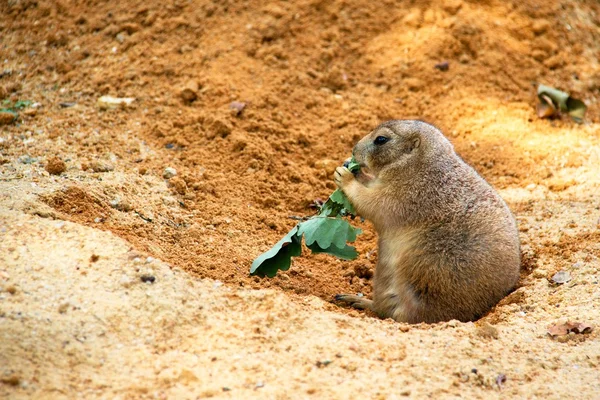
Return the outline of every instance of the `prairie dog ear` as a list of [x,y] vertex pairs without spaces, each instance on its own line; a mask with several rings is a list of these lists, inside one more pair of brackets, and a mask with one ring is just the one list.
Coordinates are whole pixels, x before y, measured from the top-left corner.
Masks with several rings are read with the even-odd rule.
[[421,141],[420,137],[414,137],[409,140],[409,144],[407,148],[407,153],[409,153],[413,151],[415,149],[419,147],[420,147]]

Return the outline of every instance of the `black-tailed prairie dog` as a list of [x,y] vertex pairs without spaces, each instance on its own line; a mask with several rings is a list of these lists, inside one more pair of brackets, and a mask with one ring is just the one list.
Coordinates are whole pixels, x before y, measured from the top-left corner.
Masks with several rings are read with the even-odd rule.
[[410,120],[395,120],[383,123],[358,142],[353,150],[353,156],[362,167],[356,176],[345,167],[338,167],[333,178],[355,207],[357,214],[373,222],[379,237],[378,261],[373,279],[373,300],[368,300],[360,296],[342,294],[335,297],[358,308],[369,308],[382,317],[410,323],[453,320],[470,321],[483,315],[513,288],[518,280],[520,267],[520,245],[515,220],[507,206],[495,190],[471,167],[456,154],[451,144],[437,128],[422,121]]

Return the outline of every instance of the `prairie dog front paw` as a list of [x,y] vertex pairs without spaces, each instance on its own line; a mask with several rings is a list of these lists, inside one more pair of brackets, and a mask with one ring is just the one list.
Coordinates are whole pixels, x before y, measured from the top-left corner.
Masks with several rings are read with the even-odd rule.
[[334,180],[336,184],[339,188],[343,190],[347,185],[355,179],[354,175],[347,167],[341,166],[336,168],[334,175]]

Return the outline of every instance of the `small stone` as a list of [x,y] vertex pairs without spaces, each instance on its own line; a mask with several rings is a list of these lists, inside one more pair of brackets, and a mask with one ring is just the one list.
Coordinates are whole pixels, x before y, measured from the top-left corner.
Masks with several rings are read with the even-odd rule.
[[35,117],[33,116],[37,115],[38,110],[36,109],[29,108],[29,109],[24,110],[23,109],[22,114],[30,117]]
[[235,116],[239,116],[245,108],[247,103],[235,101],[231,103],[230,103],[229,107],[232,112]]
[[0,382],[7,385],[15,387],[19,385],[21,381],[19,376],[15,375],[12,375],[8,376],[0,378]]
[[67,311],[70,304],[67,302],[63,303],[58,307],[58,312],[61,314],[65,314]]
[[549,29],[551,25],[549,21],[544,19],[538,19],[533,22],[532,28],[533,32],[537,35],[540,35],[544,33]]
[[23,155],[18,158],[18,161],[23,164],[32,164],[38,161],[37,160],[37,159],[28,155]]
[[127,200],[119,198],[117,198],[110,201],[110,203],[111,207],[120,211],[125,212],[131,211],[133,208],[129,202]]
[[563,284],[568,282],[572,279],[570,273],[567,271],[561,270],[552,276],[552,281],[557,284]]
[[180,53],[183,54],[190,52],[193,50],[193,47],[187,44],[185,44],[181,46],[179,50]]
[[325,360],[323,361],[317,361],[315,365],[319,368],[322,368],[327,366],[333,362],[330,360]]
[[404,78],[404,83],[408,88],[409,90],[413,91],[417,91],[421,90],[423,86],[423,82],[420,79],[416,78],[406,78],[405,80]]
[[189,81],[183,88],[180,92],[180,96],[185,103],[191,103],[195,101],[198,97],[197,93],[199,89],[199,87],[198,83],[194,81]]
[[448,61],[444,61],[434,65],[434,68],[444,72],[449,70],[449,63]]
[[114,109],[131,106],[135,99],[136,98],[120,98],[109,96],[103,96],[98,99],[97,104],[98,107],[103,110]]
[[115,38],[118,42],[122,44],[126,39],[128,35],[125,33],[123,32],[121,32],[117,34]]
[[59,175],[64,172],[65,172],[66,168],[66,164],[64,161],[57,157],[52,157],[54,158],[49,159],[47,163],[46,162],[45,170],[52,175]]
[[140,277],[140,279],[145,283],[154,283],[156,279],[156,277],[152,275],[146,274],[145,274]]
[[452,319],[445,324],[450,327],[455,327],[459,326],[460,323],[461,322],[455,319]]
[[167,179],[171,179],[172,177],[176,176],[177,172],[174,168],[170,167],[166,167],[163,172],[163,178]]
[[95,172],[102,173],[109,172],[114,170],[114,165],[109,162],[100,160],[95,160],[97,161],[92,161],[89,165],[90,168]]

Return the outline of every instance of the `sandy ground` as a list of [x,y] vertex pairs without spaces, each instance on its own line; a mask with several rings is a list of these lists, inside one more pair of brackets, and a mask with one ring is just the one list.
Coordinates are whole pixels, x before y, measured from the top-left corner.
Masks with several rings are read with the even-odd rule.
[[[600,391],[600,196],[599,66],[600,9],[596,1],[550,2],[530,0],[519,2],[419,1],[374,5],[367,1],[235,3],[203,1],[164,3],[150,0],[117,4],[41,1],[9,1],[0,5],[0,101],[32,100],[15,121],[0,126],[0,398],[382,398],[597,398]],[[376,234],[367,222],[357,242],[360,258],[347,263],[324,255],[299,257],[289,271],[269,280],[248,276],[250,261],[273,244],[296,222],[288,217],[313,214],[312,203],[333,191],[332,169],[346,158],[355,142],[383,119],[421,117],[441,127],[459,153],[499,190],[517,217],[524,254],[520,286],[482,319],[473,323],[400,324],[336,306],[332,296],[343,291],[370,294],[370,274],[376,263]],[[536,116],[534,85],[537,81],[567,90],[590,106],[584,124],[576,124],[567,117],[543,121]],[[547,328],[570,320],[594,325],[591,333],[549,337]],[[97,102],[101,95],[135,98],[130,106],[102,111]],[[556,284],[552,277],[561,270],[570,273],[568,283]],[[246,103],[241,114],[229,108],[232,101]],[[433,65],[448,60],[449,71],[438,71]],[[166,167],[175,168],[176,176],[164,178]]]

